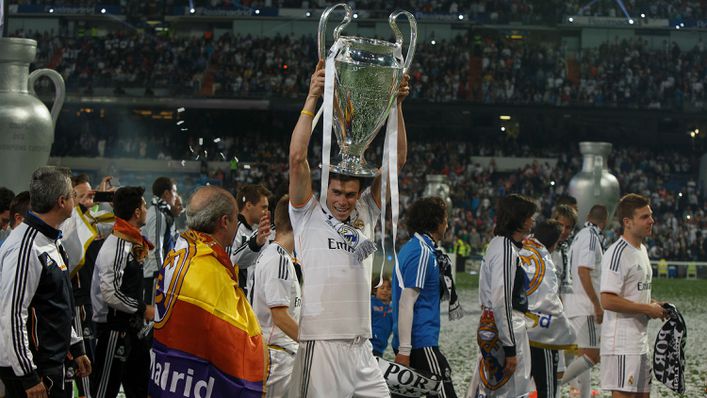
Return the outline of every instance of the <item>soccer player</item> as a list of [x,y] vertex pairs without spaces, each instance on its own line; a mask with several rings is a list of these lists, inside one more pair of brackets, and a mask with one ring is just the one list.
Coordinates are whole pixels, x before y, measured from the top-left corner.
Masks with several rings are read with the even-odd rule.
[[482,314],[477,335],[482,356],[481,363],[477,366],[471,390],[473,391],[475,382],[479,381],[478,390],[487,396],[504,397],[518,397],[530,393],[531,358],[524,313],[529,309],[526,293],[528,282],[526,274],[521,267],[518,252],[522,247],[522,241],[531,232],[534,222],[534,215],[537,210],[536,204],[523,196],[512,194],[499,200],[494,235],[488,246],[480,269],[479,292]]
[[232,263],[239,267],[239,286],[245,290],[246,295],[250,297],[247,290],[247,283],[249,279],[249,268],[254,265],[260,251],[270,240],[271,230],[269,209],[269,198],[273,195],[268,189],[259,184],[246,184],[238,191],[236,198],[239,208],[238,220],[239,224],[237,232],[232,244],[228,249]]
[[142,234],[148,238],[156,246],[152,254],[145,260],[144,269],[144,290],[145,300],[148,304],[152,304],[153,300],[154,286],[154,277],[158,273],[162,266],[166,255],[174,246],[173,228],[174,220],[171,209],[175,204],[177,193],[177,185],[173,179],[166,177],[159,177],[153,182],[152,189],[153,197],[148,211],[146,224],[142,229]]
[[[371,321],[372,335],[371,342],[374,356],[381,357],[385,351],[388,345],[390,336],[393,330],[393,309],[391,305],[392,286],[391,280],[388,276],[384,276],[379,287],[372,287],[371,308]],[[373,285],[379,282],[374,278]]]
[[451,267],[451,260],[438,248],[448,228],[446,203],[438,196],[420,199],[413,203],[408,211],[406,224],[411,235],[410,240],[401,248],[398,264],[393,275],[393,335],[393,347],[396,353],[396,362],[436,375],[444,382],[440,395],[444,398],[457,397],[451,379],[451,369],[446,358],[439,349],[440,315],[441,292],[446,292],[442,267]]
[[600,361],[599,344],[600,329],[603,318],[603,311],[598,294],[601,271],[600,265],[603,253],[601,232],[606,226],[608,218],[607,208],[602,205],[594,205],[590,210],[583,228],[576,235],[570,248],[570,261],[573,285],[572,292],[564,295],[563,300],[567,315],[570,319],[576,334],[576,344],[579,349],[579,356],[568,364],[561,382],[566,384],[579,376],[581,398],[591,398],[591,368]]
[[562,226],[562,231],[558,242],[555,249],[552,253],[552,259],[557,271],[560,293],[564,294],[572,292],[572,282],[570,269],[569,252],[572,236],[577,220],[577,212],[573,207],[566,205],[558,205],[554,210],[551,218],[559,222]]
[[116,218],[113,233],[106,238],[98,254],[91,284],[91,302],[94,313],[93,317],[97,331],[95,371],[90,384],[91,396],[95,398],[112,398],[116,397],[122,384],[126,397],[145,397],[147,393],[147,381],[149,373],[149,348],[145,341],[138,337],[145,321],[151,321],[154,316],[154,306],[146,304],[143,292],[143,267],[149,251],[155,247],[141,235],[140,228],[145,225],[148,212],[143,195],[144,191],[143,187],[122,187],[115,192],[113,207]]
[[605,321],[602,327],[601,346],[601,388],[612,392],[612,397],[649,397],[652,377],[652,367],[648,344],[647,327],[649,319],[666,317],[666,312],[660,304],[651,298],[652,269],[646,249],[642,242],[651,235],[654,222],[649,201],[646,197],[635,194],[628,194],[620,199],[617,211],[622,229],[622,237],[610,246],[602,260],[601,291],[601,302],[605,310]]
[[301,305],[301,289],[293,264],[294,238],[288,212],[289,197],[285,195],[278,202],[274,213],[276,236],[272,243],[263,249],[251,270],[248,285],[251,304],[260,324],[270,359],[270,370],[267,381],[267,397],[282,397],[286,396],[298,346],[298,323]]
[[31,210],[31,204],[30,195],[29,191],[23,191],[16,195],[12,201],[10,205],[10,220],[11,228],[13,229],[20,225],[23,222],[27,212]]
[[574,344],[575,337],[570,323],[564,313],[563,305],[559,297],[559,283],[555,267],[550,254],[556,247],[563,230],[562,224],[554,219],[536,225],[533,235],[525,240],[520,255],[522,266],[530,281],[528,291],[529,313],[534,321],[533,327],[528,328],[528,333],[532,362],[531,374],[535,382],[538,398],[554,398],[557,390],[557,369],[559,358],[558,349],[568,348]]
[[[297,356],[290,389],[293,397],[338,397],[342,396],[381,397],[390,395],[388,388],[372,351],[371,343],[370,294],[374,229],[380,214],[381,198],[381,176],[376,177],[369,188],[364,189],[363,179],[336,174],[331,174],[325,204],[313,196],[311,172],[307,158],[315,107],[324,87],[324,62],[320,61],[311,79],[309,92],[291,138],[289,160],[289,175],[290,217],[294,231],[296,252],[303,266],[303,303],[299,328],[300,347]],[[408,79],[406,75],[398,93],[398,169],[406,162],[407,142],[401,102],[409,94]]]

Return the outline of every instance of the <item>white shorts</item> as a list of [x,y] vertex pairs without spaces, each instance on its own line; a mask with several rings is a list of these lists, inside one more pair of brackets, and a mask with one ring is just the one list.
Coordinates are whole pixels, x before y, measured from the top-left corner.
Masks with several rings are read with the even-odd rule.
[[286,396],[295,361],[295,354],[279,349],[269,347],[268,350],[270,361],[270,369],[266,383],[267,389],[266,398],[281,398]]
[[639,393],[650,392],[652,381],[652,365],[650,357],[646,354],[638,355],[602,355],[600,368],[601,380],[601,389],[606,390]]
[[377,361],[372,353],[372,346],[367,338],[359,338],[352,340],[316,340],[300,342],[290,383],[289,398],[332,398],[368,397],[372,398],[388,397],[390,393]]
[[578,348],[593,349],[600,349],[601,324],[597,324],[594,319],[594,316],[578,316],[576,317],[571,317],[570,321],[575,332],[576,336],[576,344]]

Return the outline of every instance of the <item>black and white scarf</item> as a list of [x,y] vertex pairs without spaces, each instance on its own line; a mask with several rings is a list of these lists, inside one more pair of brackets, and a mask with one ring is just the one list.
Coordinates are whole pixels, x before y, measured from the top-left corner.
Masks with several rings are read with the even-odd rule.
[[673,304],[667,303],[662,305],[668,313],[668,319],[662,327],[657,335],[654,347],[653,364],[653,371],[657,380],[661,382],[670,389],[682,395],[685,391],[685,360],[684,349],[686,344],[687,334],[686,324],[681,314]]
[[453,268],[451,261],[447,254],[437,244],[427,233],[426,236],[434,244],[434,252],[440,271],[440,297],[441,301],[449,300],[449,320],[451,321],[461,319],[464,314],[456,292],[453,276],[452,274]]

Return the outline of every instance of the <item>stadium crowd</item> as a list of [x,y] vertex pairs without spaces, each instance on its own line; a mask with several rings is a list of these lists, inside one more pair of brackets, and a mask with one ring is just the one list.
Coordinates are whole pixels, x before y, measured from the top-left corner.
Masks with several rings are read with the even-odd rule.
[[[576,0],[445,0],[397,0],[391,3],[378,0],[353,0],[348,2],[354,9],[360,10],[388,12],[394,8],[400,8],[427,14],[463,14],[472,19],[492,23],[522,22],[532,24],[562,23],[564,18],[569,15],[623,17],[623,13],[614,0],[600,0],[586,7],[588,2]],[[636,19],[643,13],[649,18],[684,19],[706,19],[707,9],[702,2],[694,0],[631,0],[625,2],[627,12]],[[229,10],[234,9],[272,7],[281,8],[321,9],[338,2],[327,0],[197,0],[190,3],[197,8]],[[35,0],[12,0],[11,4],[28,4],[93,7],[97,5],[120,5],[124,11],[129,5],[127,1],[64,0],[41,1]],[[186,3],[173,0],[165,0],[162,5],[165,11]]]
[[[466,101],[489,104],[545,104],[555,106],[621,107],[651,109],[682,109],[687,105],[697,108],[704,107],[707,54],[701,41],[692,49],[682,49],[675,43],[664,42],[659,49],[651,48],[646,40],[611,40],[595,48],[572,53],[557,43],[474,36],[468,34],[449,40],[419,42],[411,71],[413,86],[412,99],[438,102]],[[278,36],[274,38],[224,35],[214,39],[211,34],[192,38],[160,37],[124,32],[114,32],[102,37],[52,35],[27,32],[26,36],[37,39],[39,46],[35,67],[53,67],[62,73],[70,91],[91,95],[97,87],[110,88],[113,94],[122,95],[128,87],[138,88],[146,95],[198,95],[224,97],[296,98],[307,86],[312,59],[316,59],[316,43],[313,37]]]
[[[558,195],[565,194],[570,180],[581,168],[581,156],[574,148],[570,153],[553,149],[504,144],[477,145],[466,142],[431,143],[410,142],[409,163],[400,175],[401,208],[405,208],[421,196],[426,184],[425,175],[442,174],[448,177],[454,214],[450,219],[450,245],[459,238],[470,245],[472,252],[480,252],[491,237],[494,217],[494,198],[512,193],[519,193],[539,200],[544,216],[549,216]],[[657,217],[653,236],[648,242],[651,258],[656,259],[663,257],[674,260],[694,260],[707,257],[707,201],[696,186],[698,160],[682,153],[616,148],[609,158],[609,168],[619,180],[623,192],[636,192],[650,197]],[[107,134],[99,141],[87,130],[74,137],[57,136],[52,156],[99,156],[102,147],[104,157],[192,160],[205,151],[210,162],[238,158],[239,168],[234,172],[226,168],[213,171],[206,178],[230,188],[231,179],[246,183],[263,183],[278,196],[287,192],[287,143],[285,139],[259,140],[250,135],[205,141],[201,147],[194,139],[183,144],[171,137],[149,134],[128,138],[115,134]],[[508,156],[531,157],[557,157],[555,166],[535,162],[511,173],[497,171],[493,162],[486,166],[471,161],[471,156],[501,157]],[[365,155],[372,164],[380,164],[382,150],[374,145]],[[320,144],[314,141],[310,162],[317,165],[316,154],[321,153]],[[610,241],[617,236],[615,231],[606,231]],[[82,148],[69,144],[82,141]]]

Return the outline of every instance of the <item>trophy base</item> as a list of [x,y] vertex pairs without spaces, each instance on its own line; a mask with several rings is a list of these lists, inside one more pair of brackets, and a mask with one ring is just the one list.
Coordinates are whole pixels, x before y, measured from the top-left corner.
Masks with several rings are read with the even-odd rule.
[[352,162],[341,161],[339,164],[330,166],[330,172],[340,174],[356,177],[372,178],[377,176],[379,174],[379,170],[362,165],[358,161]]

